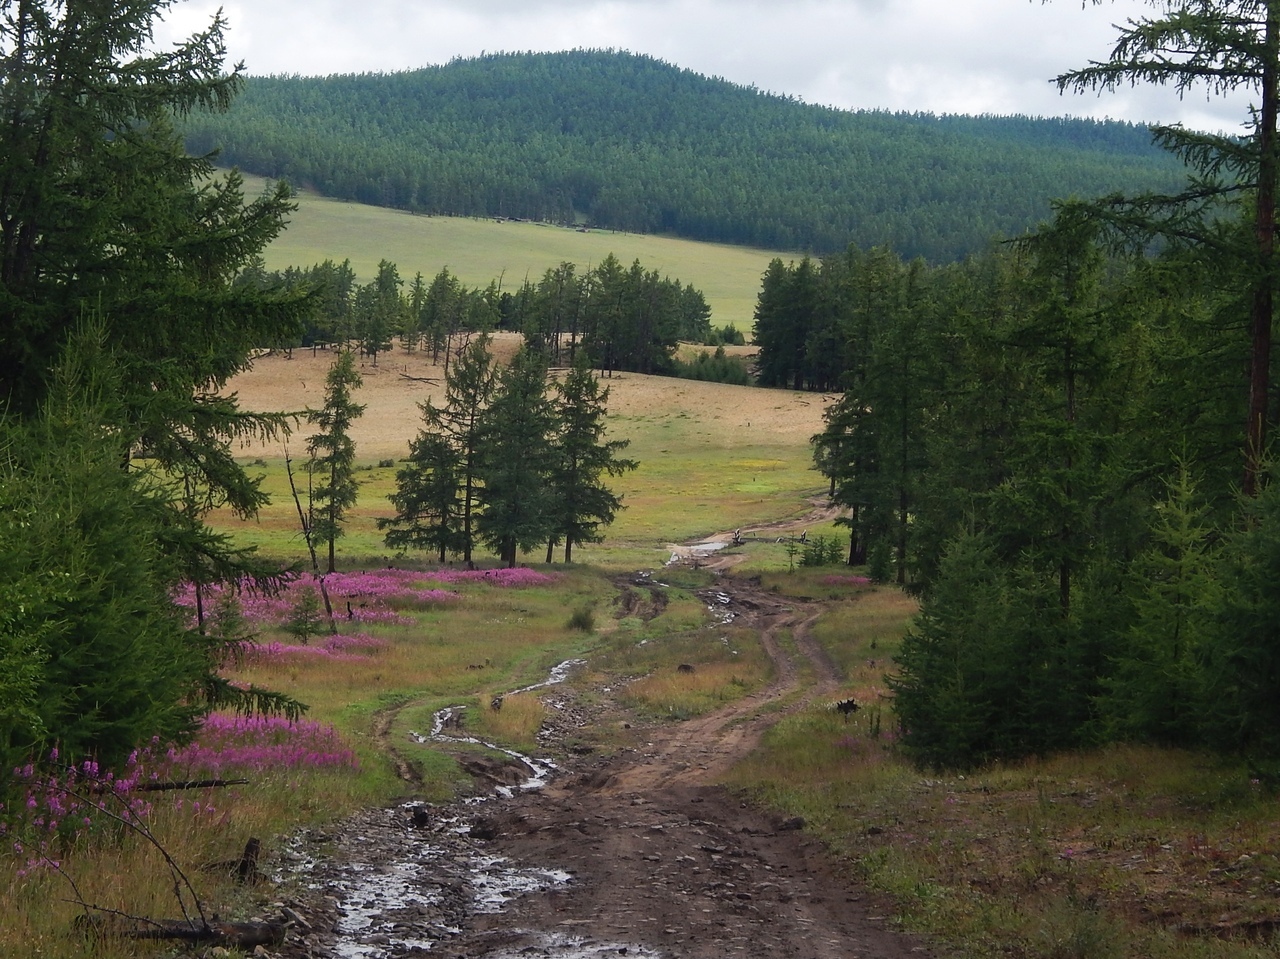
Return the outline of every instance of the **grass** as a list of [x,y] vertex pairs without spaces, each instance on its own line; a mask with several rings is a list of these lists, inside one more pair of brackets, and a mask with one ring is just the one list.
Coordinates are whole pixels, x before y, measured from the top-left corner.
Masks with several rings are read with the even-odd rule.
[[1143,747],[1116,747],[994,767],[969,776],[930,775],[905,764],[895,752],[890,704],[882,698],[884,671],[913,606],[891,588],[873,588],[830,609],[813,631],[845,671],[850,688],[866,707],[849,722],[823,708],[784,718],[768,735],[762,750],[732,773],[733,785],[788,816],[799,815],[854,873],[898,903],[902,924],[938,937],[958,956],[1000,955],[1094,959],[1129,957],[1274,957],[1280,881],[1280,828],[1274,799],[1251,780],[1243,767],[1204,755]]
[[[383,258],[397,264],[401,277],[408,283],[419,270],[428,281],[447,266],[466,286],[484,287],[497,279],[505,290],[515,291],[527,278],[536,284],[547,270],[571,261],[584,273],[612,253],[627,267],[638,257],[644,267],[703,291],[717,327],[731,324],[749,334],[762,276],[775,255],[795,260],[796,254],[682,240],[668,237],[594,230],[585,232],[539,223],[497,223],[493,219],[418,215],[302,193],[287,229],[264,253],[269,269],[311,265],[327,259],[348,260],[363,283],[373,279]],[[260,192],[266,181],[246,175],[246,193]]]
[[[534,692],[507,697],[500,712],[483,708],[495,694],[545,679],[548,668],[601,642],[600,635],[567,628],[564,610],[576,606],[607,606],[613,585],[597,573],[574,569],[523,587],[502,587],[489,580],[466,580],[440,584],[410,576],[424,588],[440,585],[457,594],[457,600],[427,602],[401,596],[383,601],[376,594],[377,577],[353,577],[334,598],[354,600],[359,642],[333,644],[329,637],[313,636],[304,647],[277,626],[287,611],[288,602],[245,604],[257,616],[258,646],[225,672],[234,681],[259,683],[296,696],[311,705],[307,720],[338,731],[289,754],[292,735],[286,730],[267,739],[281,742],[282,753],[233,753],[239,741],[231,731],[210,745],[209,764],[180,757],[167,779],[210,774],[251,779],[250,785],[159,793],[141,820],[194,883],[208,913],[243,919],[262,906],[227,876],[207,872],[202,865],[237,858],[250,836],[261,837],[269,849],[278,836],[405,793],[374,738],[374,717],[389,706],[408,704],[389,734],[415,759],[424,781],[417,798],[447,802],[469,782],[447,750],[409,747],[408,730],[430,731],[433,710],[452,704],[471,704],[475,732],[518,748],[534,748],[543,706]],[[75,888],[87,903],[133,915],[177,918],[172,876],[153,846],[135,831],[107,828],[40,845],[45,815],[39,807],[40,822],[7,834],[0,864],[0,955],[57,959],[111,959],[158,954],[164,947],[89,938],[76,930]],[[320,765],[316,749],[343,751],[337,765]]]

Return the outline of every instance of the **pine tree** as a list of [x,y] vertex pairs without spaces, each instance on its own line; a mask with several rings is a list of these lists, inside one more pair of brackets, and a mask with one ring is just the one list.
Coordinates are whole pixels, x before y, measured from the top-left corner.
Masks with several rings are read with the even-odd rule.
[[638,462],[618,457],[630,441],[605,439],[608,389],[601,389],[598,379],[593,374],[584,354],[579,354],[568,374],[557,384],[554,405],[556,424],[551,471],[548,479],[554,519],[553,536],[563,540],[565,563],[571,562],[574,543],[601,541],[600,527],[610,524],[622,506],[620,497],[614,495],[603,483],[604,476],[616,476],[638,467]]
[[555,427],[555,412],[546,392],[547,362],[541,354],[522,348],[509,366],[501,372],[491,401],[483,413],[480,421],[477,474],[483,484],[478,494],[481,511],[475,528],[480,539],[493,549],[508,567],[515,567],[519,550],[527,550],[547,541],[554,529],[555,518],[548,479],[553,467],[552,433]]
[[336,570],[336,541],[342,534],[346,510],[356,503],[359,488],[354,469],[355,445],[350,435],[351,425],[363,414],[364,406],[354,403],[350,394],[361,385],[362,380],[355,368],[352,353],[348,350],[342,350],[326,377],[325,403],[321,409],[307,412],[307,420],[320,429],[307,440],[308,470],[316,480],[312,494],[310,530],[313,537],[328,544],[328,573]]

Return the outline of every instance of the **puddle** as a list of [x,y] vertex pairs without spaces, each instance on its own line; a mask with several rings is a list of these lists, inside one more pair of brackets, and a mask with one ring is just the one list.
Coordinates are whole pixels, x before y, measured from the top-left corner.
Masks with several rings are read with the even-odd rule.
[[[445,730],[459,726],[458,720],[466,706],[451,706],[440,710],[434,715],[431,733],[425,736],[410,729],[409,736],[415,743],[424,744],[431,741],[461,743],[476,745],[505,754],[526,766],[530,776],[516,787],[500,786],[495,788],[495,795],[508,798],[518,792],[541,789],[559,768],[552,760],[535,758],[511,749],[473,737],[448,735]],[[587,664],[584,659],[571,659],[558,664],[551,669],[546,680],[514,690],[505,696],[512,696],[550,687],[565,682],[573,668]],[[487,796],[465,800],[469,803],[484,802]]]
[[569,884],[571,876],[561,870],[517,866],[505,858],[489,854],[460,838],[461,829],[442,822],[442,831],[425,835],[409,825],[414,803],[380,812],[363,821],[341,844],[343,853],[324,880],[324,888],[340,902],[330,955],[346,959],[384,959],[425,953],[461,934],[468,916],[497,912],[517,897]]
[[473,899],[476,913],[499,913],[504,905],[519,896],[544,890],[569,883],[571,876],[566,872],[559,870],[528,868],[520,870],[510,866],[509,861],[501,857],[488,856],[476,858],[473,862],[471,881],[474,890]]
[[732,598],[727,594],[718,590],[705,590],[698,593],[707,603],[707,607],[711,621],[708,625],[709,628],[716,628],[730,624],[736,619],[737,614],[729,608],[732,603]]
[[560,933],[542,933],[534,934],[524,933],[534,941],[532,945],[524,945],[517,949],[503,949],[485,953],[486,959],[526,959],[531,955],[553,959],[602,959],[607,956],[616,959],[620,956],[625,956],[629,959],[660,959],[666,954],[628,943],[606,942]]
[[732,545],[727,542],[704,542],[687,545],[672,545],[670,558],[664,565],[668,567],[684,562],[703,560]]

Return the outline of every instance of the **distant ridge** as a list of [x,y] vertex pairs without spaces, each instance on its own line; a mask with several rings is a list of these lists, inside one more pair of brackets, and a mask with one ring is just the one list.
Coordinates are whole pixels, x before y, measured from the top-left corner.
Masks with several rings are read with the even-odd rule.
[[220,147],[220,162],[315,189],[324,195],[426,213],[525,218],[823,254],[848,244],[891,246],[904,256],[945,262],[979,250],[994,238],[1019,234],[1049,216],[1052,198],[1171,188],[1180,178],[1180,164],[1151,145],[1147,128],[1130,123],[1063,118],[966,116],[836,110],[707,77],[646,56],[614,51],[582,50],[547,54],[493,54],[415,71],[356,75],[252,77],[228,114],[192,116],[187,125],[188,148],[200,154]]

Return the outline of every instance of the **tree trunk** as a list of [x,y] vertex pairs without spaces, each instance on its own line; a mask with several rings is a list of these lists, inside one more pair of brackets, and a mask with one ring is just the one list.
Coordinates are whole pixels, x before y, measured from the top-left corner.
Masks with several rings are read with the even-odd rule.
[[1268,430],[1269,376],[1274,280],[1277,156],[1277,60],[1280,56],[1280,19],[1268,4],[1261,90],[1261,107],[1258,115],[1259,133],[1259,166],[1255,218],[1255,239],[1260,273],[1252,297],[1250,326],[1251,332],[1249,410],[1246,438],[1246,463],[1242,490],[1246,496],[1255,496],[1259,491]]

